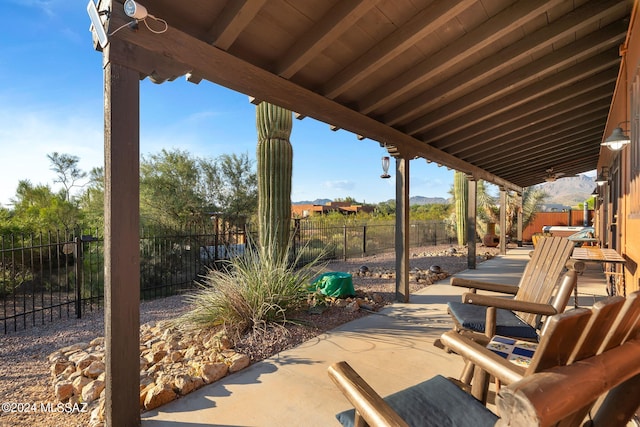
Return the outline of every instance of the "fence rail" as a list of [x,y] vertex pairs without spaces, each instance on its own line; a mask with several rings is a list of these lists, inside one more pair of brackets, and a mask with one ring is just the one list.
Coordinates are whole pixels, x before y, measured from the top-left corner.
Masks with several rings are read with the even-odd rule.
[[[102,236],[96,230],[88,232],[53,232],[34,235],[14,235],[0,236],[0,320],[5,334],[14,331],[64,318],[81,317],[86,310],[92,311],[103,305],[104,291],[104,242]],[[140,292],[143,299],[168,296],[189,288],[210,268],[217,268],[222,260],[242,254],[247,243],[255,234],[251,227],[216,233],[214,229],[165,232],[161,233],[151,230],[142,230],[140,237]],[[348,258],[364,256],[394,249],[394,224],[362,224],[339,226],[328,224],[293,221],[293,254],[304,264],[322,255],[326,258]],[[411,223],[410,241],[412,247],[452,243],[452,238],[442,221]]]

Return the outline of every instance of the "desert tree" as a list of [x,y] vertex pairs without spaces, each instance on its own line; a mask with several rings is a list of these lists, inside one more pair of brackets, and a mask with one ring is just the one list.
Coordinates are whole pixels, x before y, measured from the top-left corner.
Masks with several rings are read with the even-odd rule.
[[83,171],[78,167],[79,157],[67,154],[61,154],[57,152],[53,152],[52,154],[46,154],[51,163],[51,170],[55,172],[57,176],[53,183],[61,183],[64,188],[64,197],[67,202],[71,202],[71,189],[74,187],[83,187],[77,183],[87,177],[87,173]]

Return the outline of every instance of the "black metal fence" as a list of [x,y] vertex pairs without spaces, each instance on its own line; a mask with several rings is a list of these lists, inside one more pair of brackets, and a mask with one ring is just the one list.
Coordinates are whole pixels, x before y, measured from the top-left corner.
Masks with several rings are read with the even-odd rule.
[[[103,304],[104,290],[104,240],[99,232],[75,232],[44,233],[33,235],[18,235],[0,236],[0,321],[5,333],[68,317],[82,317],[83,312],[95,310]],[[143,230],[140,237],[140,286],[141,298],[146,299],[172,295],[183,289],[193,286],[194,281],[228,255],[225,248],[244,240],[244,231],[236,231],[217,234],[212,230],[202,230],[174,231],[157,234],[153,231]],[[208,252],[213,246],[217,249]]]
[[[104,293],[104,242],[100,232],[96,230],[89,232],[58,232],[23,235],[0,236],[0,319],[5,333],[69,317],[81,318],[84,312],[94,310],[102,305]],[[216,233],[213,227],[209,230],[166,231],[142,230],[140,238],[140,292],[143,299],[168,296],[189,288],[210,268],[216,268],[220,261],[244,253],[245,245],[256,239],[246,235],[254,235],[250,228]],[[337,226],[329,223],[293,221],[293,255],[302,263],[306,263],[322,255],[326,258],[348,258],[364,256],[394,249],[394,223]],[[452,238],[443,221],[411,223],[410,238],[412,247],[452,243]]]
[[[326,258],[335,259],[345,259],[371,255],[395,249],[395,223],[387,221],[376,223],[368,223],[345,225],[337,225],[331,222],[294,220],[293,232],[294,236],[294,248],[302,263],[308,262],[323,254]],[[426,221],[422,222],[410,222],[410,247],[427,246],[452,243],[454,237],[447,227],[445,221]]]

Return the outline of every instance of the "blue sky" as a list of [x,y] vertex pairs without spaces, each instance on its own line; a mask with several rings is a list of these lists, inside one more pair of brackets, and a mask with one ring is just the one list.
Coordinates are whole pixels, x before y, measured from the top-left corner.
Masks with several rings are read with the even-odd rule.
[[[53,152],[72,154],[80,158],[79,167],[86,171],[103,164],[103,79],[101,54],[93,49],[85,0],[2,0],[0,7],[0,138],[0,204],[6,206],[14,195],[19,180],[28,179],[34,184],[47,184],[57,190],[47,155]],[[141,81],[141,154],[146,155],[165,149],[182,149],[198,156],[214,158],[224,153],[247,153],[255,160],[256,133],[255,128],[255,106],[249,103],[247,96],[205,81],[196,86],[181,78],[157,86],[148,80]],[[292,201],[353,197],[360,201],[376,203],[396,197],[393,160],[391,168],[392,179],[381,180],[381,158],[385,153],[378,143],[367,139],[359,142],[354,134],[344,131],[331,132],[327,124],[308,118],[295,120],[291,140],[294,151]],[[411,162],[411,196],[448,197],[454,172],[419,159]]]

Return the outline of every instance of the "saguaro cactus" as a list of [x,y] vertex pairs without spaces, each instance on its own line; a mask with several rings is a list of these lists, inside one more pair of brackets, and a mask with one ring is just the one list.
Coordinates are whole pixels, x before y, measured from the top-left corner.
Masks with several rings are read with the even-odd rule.
[[458,245],[463,246],[466,242],[466,234],[468,195],[468,182],[464,172],[454,171],[454,194],[455,202],[456,224],[456,229]]
[[291,211],[292,147],[289,141],[292,127],[292,112],[281,107],[261,101],[256,110],[256,125],[258,134],[257,155],[258,193],[259,202],[258,207],[259,241],[262,250],[275,250],[274,255],[281,259],[287,255],[286,250],[289,243]]

